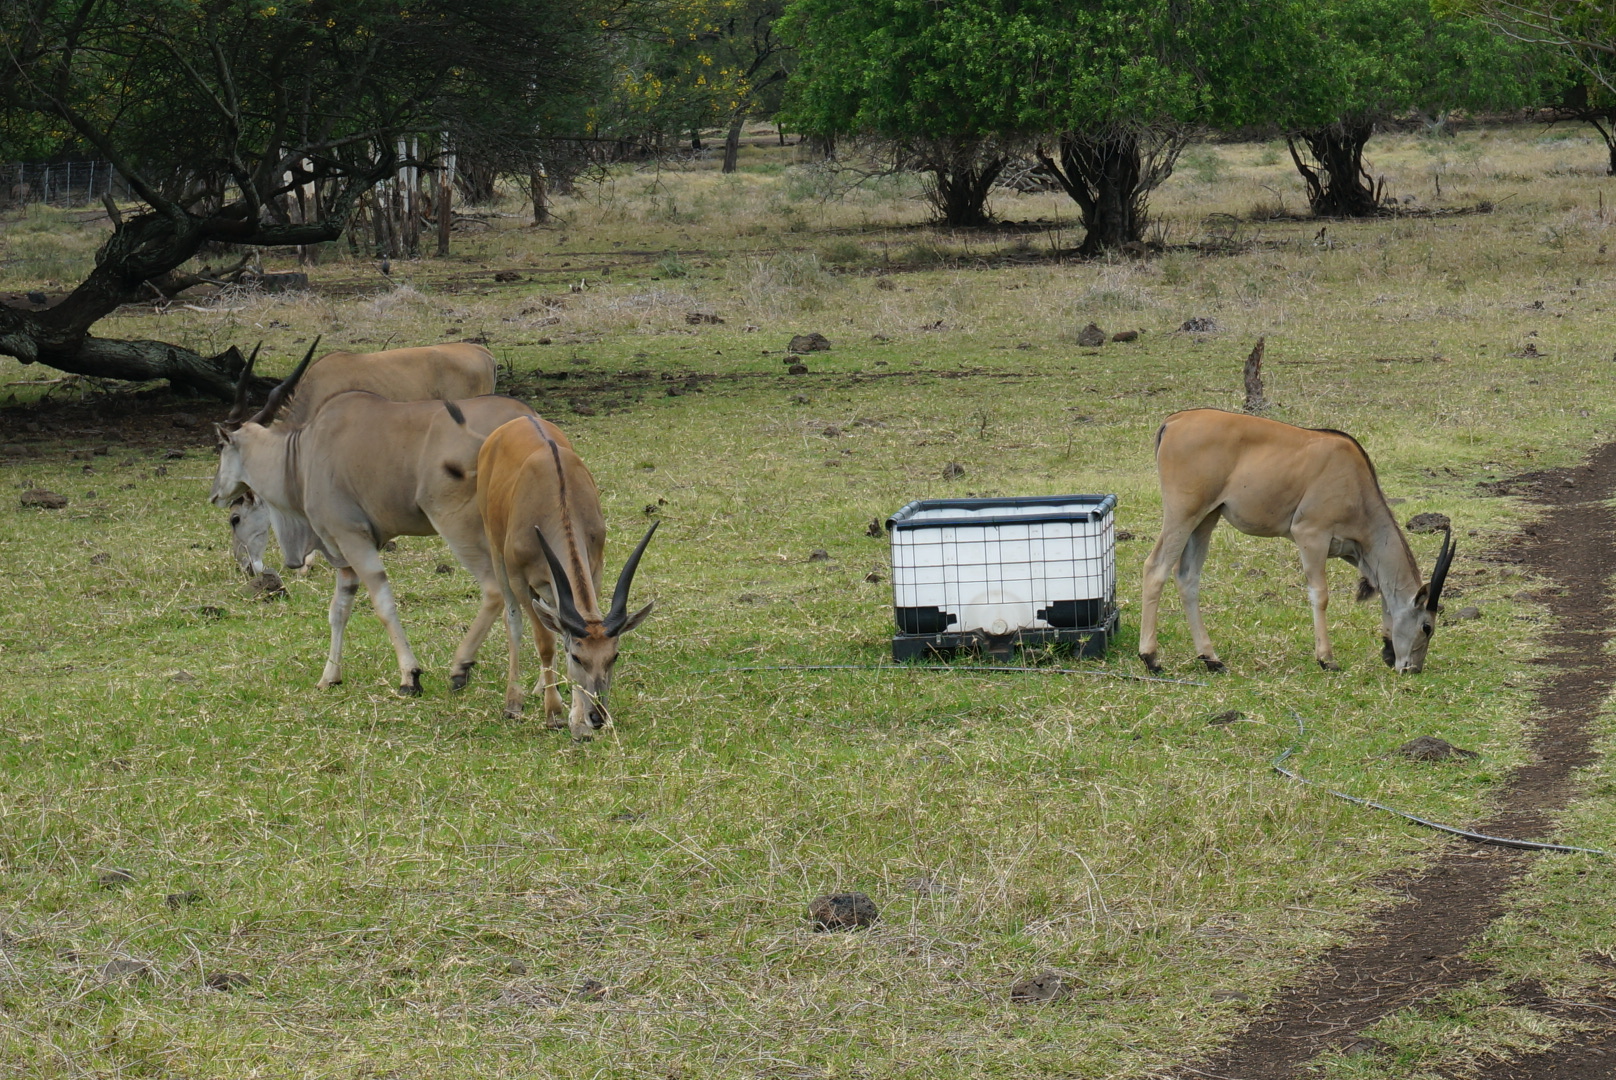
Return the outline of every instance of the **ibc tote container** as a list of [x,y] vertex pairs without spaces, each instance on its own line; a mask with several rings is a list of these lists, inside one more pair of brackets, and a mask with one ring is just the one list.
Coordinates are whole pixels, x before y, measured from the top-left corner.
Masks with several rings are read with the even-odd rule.
[[1070,495],[1066,496],[919,500],[907,504],[889,520],[896,629],[892,651],[897,661],[970,648],[1005,657],[1017,646],[1062,644],[1082,655],[1101,655],[1118,625],[1115,595],[1113,495]]

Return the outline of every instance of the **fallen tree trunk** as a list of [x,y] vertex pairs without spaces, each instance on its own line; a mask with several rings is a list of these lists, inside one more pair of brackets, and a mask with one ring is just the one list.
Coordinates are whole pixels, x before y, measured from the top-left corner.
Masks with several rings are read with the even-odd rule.
[[323,222],[305,224],[260,222],[249,219],[244,208],[232,207],[203,217],[176,209],[168,213],[149,212],[124,221],[113,208],[113,233],[97,253],[95,268],[65,299],[48,309],[37,311],[0,305],[0,355],[10,355],[24,364],[39,363],[70,374],[138,382],[166,379],[178,390],[232,401],[243,360],[235,346],[211,357],[187,348],[160,341],[128,341],[94,337],[89,328],[123,304],[166,292],[163,286],[178,286],[186,276],[172,273],[210,240],[257,246],[287,246],[338,239],[348,218],[345,211]]

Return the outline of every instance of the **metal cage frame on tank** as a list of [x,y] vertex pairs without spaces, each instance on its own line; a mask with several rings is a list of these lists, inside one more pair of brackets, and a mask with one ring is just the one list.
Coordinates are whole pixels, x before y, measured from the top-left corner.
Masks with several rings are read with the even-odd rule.
[[1018,648],[1054,648],[1080,656],[1102,656],[1120,626],[1115,596],[1115,495],[1052,496],[915,500],[885,522],[891,537],[894,614],[897,630],[892,643],[894,659],[901,662],[968,651],[1006,659]]

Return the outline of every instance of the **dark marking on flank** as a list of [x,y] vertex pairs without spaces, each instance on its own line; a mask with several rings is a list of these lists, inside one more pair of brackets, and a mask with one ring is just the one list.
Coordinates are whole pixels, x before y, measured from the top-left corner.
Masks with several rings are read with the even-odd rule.
[[453,401],[444,401],[445,407],[449,414],[456,424],[463,427],[466,426],[466,419],[463,413]]

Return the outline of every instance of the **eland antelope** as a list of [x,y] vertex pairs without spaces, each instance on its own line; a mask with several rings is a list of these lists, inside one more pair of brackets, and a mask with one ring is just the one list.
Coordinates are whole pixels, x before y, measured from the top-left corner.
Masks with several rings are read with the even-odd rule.
[[1139,655],[1149,670],[1157,672],[1157,617],[1162,590],[1173,570],[1198,655],[1210,671],[1223,670],[1199,611],[1199,581],[1211,534],[1220,518],[1247,535],[1291,538],[1299,549],[1312,609],[1316,659],[1325,670],[1338,670],[1327,634],[1327,558],[1340,557],[1359,570],[1358,600],[1381,594],[1383,659],[1398,672],[1418,673],[1422,669],[1434,628],[1439,599],[1455,550],[1449,529],[1427,585],[1379,487],[1377,474],[1362,446],[1347,433],[1326,429],[1305,429],[1264,418],[1199,408],[1170,415],[1156,435],[1156,453],[1163,504],[1163,530],[1144,565]]
[[505,715],[518,716],[523,704],[519,658],[523,611],[532,622],[540,650],[546,715],[552,726],[559,726],[563,704],[556,689],[554,667],[555,638],[561,638],[573,698],[567,724],[574,738],[585,739],[608,721],[607,698],[622,635],[640,624],[652,611],[651,603],[630,615],[627,607],[629,590],[642,555],[657,526],[654,522],[622,568],[607,613],[600,612],[606,528],[594,479],[565,436],[549,422],[530,416],[509,421],[488,436],[478,456],[476,496],[486,530],[490,558],[503,598],[509,645],[509,663]]
[[[456,400],[492,394],[497,372],[492,354],[482,346],[469,343],[449,343],[440,345],[392,349],[374,353],[330,352],[311,363],[285,407],[282,423],[305,425],[334,395],[353,390],[365,390],[395,401]],[[233,554],[244,572],[256,574],[264,573],[269,530],[277,523],[273,509],[248,490],[229,507]],[[237,424],[247,415],[247,374],[258,353],[256,346],[237,388],[237,398],[226,423]],[[287,567],[301,567],[312,552],[305,548],[299,556],[282,543],[283,561]]]
[[450,685],[457,690],[465,685],[478,648],[499,612],[503,598],[494,577],[476,501],[477,455],[487,434],[514,417],[533,415],[529,406],[508,397],[484,396],[457,401],[396,402],[363,390],[333,395],[305,424],[273,423],[278,412],[308,366],[313,353],[272,393],[262,409],[237,427],[219,426],[220,464],[210,497],[216,505],[227,506],[249,489],[274,510],[289,560],[302,550],[319,550],[336,568],[336,583],[329,613],[331,648],[318,686],[329,687],[342,681],[341,661],[344,632],[361,582],[392,641],[400,672],[400,694],[420,693],[420,670],[404,632],[379,550],[391,537],[439,534],[483,589],[482,607],[453,657]]

